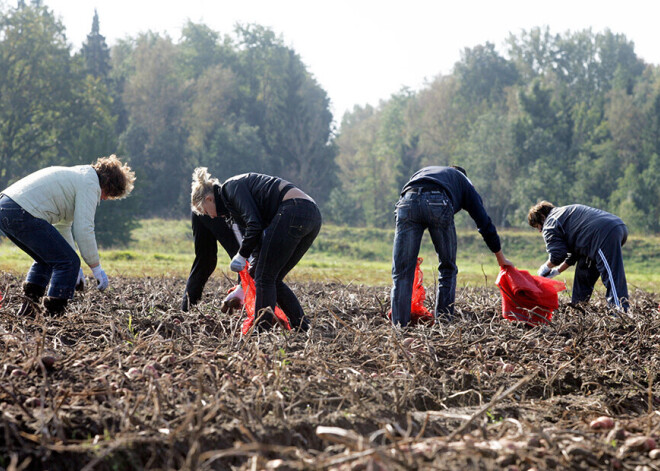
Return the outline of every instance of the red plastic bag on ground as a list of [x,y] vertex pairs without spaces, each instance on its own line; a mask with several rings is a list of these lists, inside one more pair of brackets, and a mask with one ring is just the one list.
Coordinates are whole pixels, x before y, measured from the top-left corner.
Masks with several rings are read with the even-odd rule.
[[495,283],[499,287],[502,297],[502,313],[504,318],[513,321],[521,321],[533,325],[547,323],[551,321],[554,310],[558,308],[558,292],[565,290],[566,286],[563,282],[530,274],[527,270],[518,270],[513,267],[508,266],[501,268]]
[[[433,315],[424,305],[426,297],[426,291],[423,285],[423,273],[420,266],[424,258],[418,257],[413,284],[413,290],[411,298],[411,319],[410,324],[415,325],[420,322],[431,325],[433,324],[435,320]],[[388,316],[391,320],[391,309],[388,313]]]
[[[255,320],[255,314],[256,292],[255,283],[248,271],[247,265],[239,274],[241,280],[241,284],[244,292],[244,306],[248,317],[244,321],[242,327],[242,334],[245,335],[249,332],[253,325]],[[291,326],[287,317],[279,307],[276,307],[274,313],[277,321],[287,330],[291,330]]]

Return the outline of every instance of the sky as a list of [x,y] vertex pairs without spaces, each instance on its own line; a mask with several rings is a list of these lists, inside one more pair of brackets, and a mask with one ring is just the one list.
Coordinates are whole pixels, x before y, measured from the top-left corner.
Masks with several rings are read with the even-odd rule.
[[[590,29],[595,33],[608,29],[634,42],[636,54],[648,63],[660,64],[660,30],[656,22],[660,14],[660,3],[655,0],[545,0],[337,0],[320,2],[312,0],[42,0],[65,25],[68,40],[77,51],[90,31],[94,10],[99,13],[100,31],[110,47],[118,40],[148,31],[167,34],[175,41],[179,40],[182,28],[188,20],[205,24],[219,33],[233,35],[233,25],[254,23],[269,27],[300,55],[308,70],[328,94],[336,121],[355,106],[377,105],[405,87],[417,91],[439,75],[450,74],[463,49],[490,42],[504,55],[506,37],[537,27],[549,27],[552,34]],[[4,0],[14,5],[15,0]]]

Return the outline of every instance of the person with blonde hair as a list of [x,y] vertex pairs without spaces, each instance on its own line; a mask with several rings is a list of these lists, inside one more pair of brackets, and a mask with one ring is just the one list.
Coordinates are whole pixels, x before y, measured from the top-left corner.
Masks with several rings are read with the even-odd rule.
[[[186,285],[181,304],[181,310],[187,312],[191,306],[195,305],[200,301],[204,287],[217,266],[218,242],[232,259],[238,252],[242,235],[236,224],[228,224],[223,218],[211,217],[192,210],[191,221],[195,256]],[[240,279],[237,275],[237,285],[232,288],[221,304],[220,308],[223,313],[241,307],[244,299],[244,293],[240,283]],[[204,185],[210,189],[214,183],[219,186],[220,182],[205,174],[202,179],[193,181],[192,188],[193,194],[198,186],[202,192]]]
[[26,298],[17,314],[22,316],[35,314],[42,297],[46,313],[50,315],[62,314],[73,295],[77,284],[85,282],[76,246],[98,282],[98,290],[104,290],[108,285],[108,278],[101,266],[94,230],[94,222],[96,209],[101,200],[121,199],[129,194],[134,187],[135,175],[129,166],[121,163],[115,155],[99,158],[94,164],[69,167],[58,166],[48,167],[35,172],[19,180],[0,193],[0,230],[20,248],[34,259],[22,288]]
[[295,294],[283,281],[284,278],[308,250],[319,233],[322,223],[322,218],[318,207],[312,198],[289,182],[278,177],[255,173],[248,173],[235,176],[220,184],[218,180],[210,176],[207,169],[201,167],[194,170],[191,197],[191,207],[194,212],[215,218],[219,216],[237,224],[242,231],[241,247],[230,262],[230,270],[240,272],[246,265],[247,259],[253,256],[255,261],[254,274],[256,292],[255,311],[258,316],[257,327],[260,331],[270,329],[275,321],[273,313],[277,304],[287,316],[293,329],[308,330],[309,322]]

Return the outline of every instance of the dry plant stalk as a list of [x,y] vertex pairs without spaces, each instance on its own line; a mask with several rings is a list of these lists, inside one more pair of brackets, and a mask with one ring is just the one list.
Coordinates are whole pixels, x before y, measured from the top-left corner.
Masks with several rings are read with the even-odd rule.
[[[49,469],[362,469],[441,469],[494,468],[581,469],[657,467],[655,445],[660,439],[660,391],[655,377],[660,357],[660,321],[657,314],[658,294],[634,292],[632,307],[625,319],[614,317],[602,299],[596,299],[583,311],[573,310],[563,301],[551,325],[531,329],[503,320],[496,287],[459,289],[454,323],[397,330],[386,320],[389,288],[329,283],[293,284],[314,326],[308,334],[280,331],[240,336],[241,313],[221,314],[219,306],[229,281],[213,277],[202,302],[186,314],[177,310],[184,280],[168,278],[114,278],[112,288],[102,294],[92,289],[78,295],[62,318],[16,318],[21,280],[2,273],[0,290],[5,296],[0,313],[0,413],[0,456],[6,456],[12,469],[40,469],[47,461]],[[592,429],[591,420],[603,416],[613,417],[613,430]],[[433,292],[426,301],[432,310]]]

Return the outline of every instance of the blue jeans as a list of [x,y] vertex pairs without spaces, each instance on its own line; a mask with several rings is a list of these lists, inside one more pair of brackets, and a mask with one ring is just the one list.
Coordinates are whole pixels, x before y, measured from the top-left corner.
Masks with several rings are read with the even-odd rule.
[[457,241],[452,203],[443,190],[422,193],[408,192],[396,204],[396,229],[394,239],[392,272],[393,286],[391,294],[392,314],[392,324],[404,327],[410,322],[411,301],[415,270],[421,242],[424,231],[428,229],[438,257],[438,286],[435,307],[435,315],[449,318],[453,315],[457,269],[456,264]]
[[35,284],[44,288],[50,284],[47,296],[66,299],[72,299],[80,266],[80,259],[76,252],[56,229],[53,225],[42,219],[34,217],[6,195],[0,195],[0,230],[21,249],[33,258],[34,262],[27,274],[26,282]]
[[[254,275],[256,292],[255,313],[259,313],[260,309],[269,307],[274,311],[276,303],[287,316],[292,328],[308,329],[309,323],[295,294],[282,280],[289,273],[307,251],[319,233],[322,223],[321,214],[316,204],[306,199],[291,199],[282,202],[269,226],[265,229],[255,269]],[[270,328],[275,320],[270,316],[264,316],[259,323],[259,328]]]

